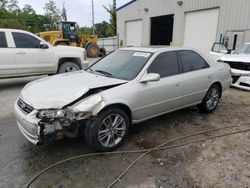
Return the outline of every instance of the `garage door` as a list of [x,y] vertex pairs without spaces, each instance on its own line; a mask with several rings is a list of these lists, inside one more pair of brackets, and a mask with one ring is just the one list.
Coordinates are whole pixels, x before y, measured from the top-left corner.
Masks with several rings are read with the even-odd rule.
[[130,21],[126,22],[126,46],[142,46],[142,20],[138,20],[134,21]]
[[186,13],[185,17],[185,21],[184,42],[184,46],[189,47],[195,48],[207,54],[208,54],[212,47],[212,46],[216,39],[217,28],[218,22],[219,13],[219,9],[209,9],[211,10],[207,10],[192,12]]

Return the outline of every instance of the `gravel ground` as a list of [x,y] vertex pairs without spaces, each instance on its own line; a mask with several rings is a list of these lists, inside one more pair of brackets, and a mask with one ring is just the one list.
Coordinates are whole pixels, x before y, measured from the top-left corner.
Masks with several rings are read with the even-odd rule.
[[[145,157],[134,166],[114,187],[142,188],[147,187],[215,187],[230,187],[234,188],[243,187],[247,188],[250,184],[250,132],[244,133],[168,150],[153,152]],[[13,105],[20,91],[27,83],[41,77],[24,78],[0,80],[0,187],[22,187],[39,171],[56,162],[63,159],[81,154],[92,152],[85,143],[83,139],[67,139],[48,145],[37,147],[29,143],[21,134],[16,125],[13,110]],[[250,127],[250,113],[250,93],[243,91],[231,88],[224,93],[221,101],[216,111],[210,114],[201,114],[194,108],[179,111],[156,118],[143,123],[133,128],[125,142],[118,150],[132,150],[146,148],[150,148],[169,140],[189,134],[215,128],[233,125],[239,126],[236,130]],[[126,154],[122,155],[118,155],[94,157],[75,160],[58,166],[50,170],[38,178],[31,187],[53,187],[57,188],[76,187],[105,187],[115,179],[131,162],[137,158],[141,154]],[[210,134],[205,134],[200,136],[182,141],[174,144],[183,143],[193,140],[207,138]],[[211,134],[226,133],[224,131]]]

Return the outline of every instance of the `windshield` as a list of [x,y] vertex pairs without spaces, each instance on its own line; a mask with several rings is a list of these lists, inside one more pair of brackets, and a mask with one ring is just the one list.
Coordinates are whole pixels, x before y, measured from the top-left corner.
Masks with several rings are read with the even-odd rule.
[[68,34],[71,33],[75,32],[76,28],[75,23],[64,23],[63,25],[63,29],[64,33]]
[[109,77],[118,78],[116,79],[130,80],[134,79],[136,77],[147,62],[151,56],[151,53],[147,52],[143,52],[126,50],[117,50],[102,59],[88,69],[87,70],[95,73],[104,75]]
[[247,44],[243,45],[236,50],[233,54],[250,54],[250,44]]

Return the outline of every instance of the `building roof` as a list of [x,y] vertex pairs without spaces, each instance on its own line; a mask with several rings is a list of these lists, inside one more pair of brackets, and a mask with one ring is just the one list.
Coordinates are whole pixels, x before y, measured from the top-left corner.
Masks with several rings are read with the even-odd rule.
[[127,3],[117,8],[116,11],[118,11],[122,9],[135,2],[137,0],[132,0]]

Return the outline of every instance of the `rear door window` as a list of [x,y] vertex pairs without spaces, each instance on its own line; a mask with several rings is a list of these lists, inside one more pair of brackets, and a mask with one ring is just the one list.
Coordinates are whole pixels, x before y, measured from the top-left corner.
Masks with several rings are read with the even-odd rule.
[[13,34],[12,32],[13,38],[17,49],[18,48],[38,48],[40,47],[40,43],[41,41],[34,37],[28,34],[24,33],[13,32]]
[[7,48],[8,47],[6,37],[5,32],[0,32],[0,48]]
[[180,56],[182,64],[183,71],[184,73],[198,70],[206,68],[210,67],[209,66],[203,58],[197,53],[193,51],[189,50],[184,50],[186,51],[180,51],[178,52]]

